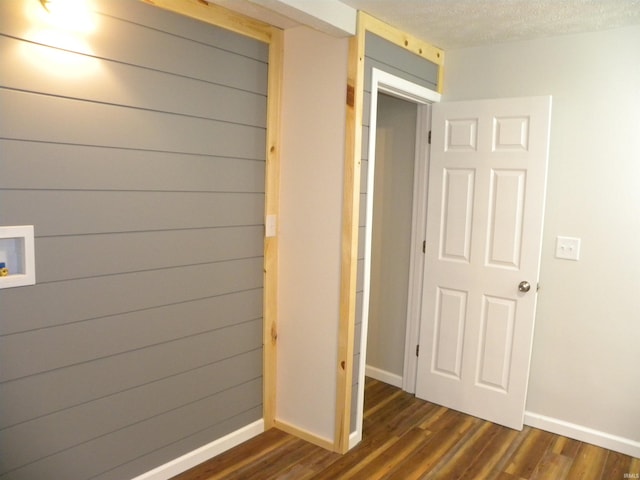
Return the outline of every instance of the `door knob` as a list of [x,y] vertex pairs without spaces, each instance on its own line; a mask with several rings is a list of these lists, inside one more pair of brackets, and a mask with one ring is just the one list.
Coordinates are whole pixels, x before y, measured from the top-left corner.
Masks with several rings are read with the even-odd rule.
[[525,293],[529,291],[531,287],[530,283],[526,281],[523,281],[519,283],[518,288],[519,291]]

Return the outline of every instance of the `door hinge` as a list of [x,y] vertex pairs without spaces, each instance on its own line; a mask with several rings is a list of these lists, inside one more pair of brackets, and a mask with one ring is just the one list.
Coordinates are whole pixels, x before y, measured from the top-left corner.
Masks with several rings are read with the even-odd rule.
[[430,145],[432,142],[432,133],[431,129],[428,133],[428,144]]
[[419,346],[419,344],[417,345],[416,346],[416,357],[420,356],[419,355],[420,344]]
[[426,253],[426,240],[424,240],[422,246],[422,250],[423,254]]

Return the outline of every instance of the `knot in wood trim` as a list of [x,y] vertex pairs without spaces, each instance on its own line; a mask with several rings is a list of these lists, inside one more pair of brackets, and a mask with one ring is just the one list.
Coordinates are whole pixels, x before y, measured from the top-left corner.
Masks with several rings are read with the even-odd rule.
[[352,85],[348,84],[347,87],[346,98],[346,102],[348,106],[353,108],[355,105],[355,87]]

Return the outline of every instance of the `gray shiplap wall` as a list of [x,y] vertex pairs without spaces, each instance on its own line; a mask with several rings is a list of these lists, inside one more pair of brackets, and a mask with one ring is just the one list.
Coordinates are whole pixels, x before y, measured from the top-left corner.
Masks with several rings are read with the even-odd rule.
[[262,312],[264,184],[268,45],[131,0],[96,2],[96,30],[62,51],[53,40],[43,40],[40,2],[23,0],[0,1],[0,225],[35,225],[36,286],[0,290],[0,479],[124,479],[140,474],[262,418]]
[[[438,67],[437,65],[394,44],[368,31],[365,40],[365,55],[362,142],[362,155],[359,224],[358,271],[356,294],[356,320],[354,340],[354,366],[359,367],[363,308],[369,308],[363,305],[364,266],[364,242],[366,223],[367,182],[368,168],[368,156],[372,69],[376,68],[435,91],[437,91]],[[355,367],[351,414],[351,432],[357,430],[357,397],[355,393],[361,387],[358,383],[358,369]]]

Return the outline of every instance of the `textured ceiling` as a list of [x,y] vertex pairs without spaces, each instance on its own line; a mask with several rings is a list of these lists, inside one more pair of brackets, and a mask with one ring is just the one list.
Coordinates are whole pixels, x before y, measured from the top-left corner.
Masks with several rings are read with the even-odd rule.
[[632,25],[640,25],[640,0],[340,0],[345,4],[368,13],[388,23],[444,49],[451,49],[574,33],[588,32]]

